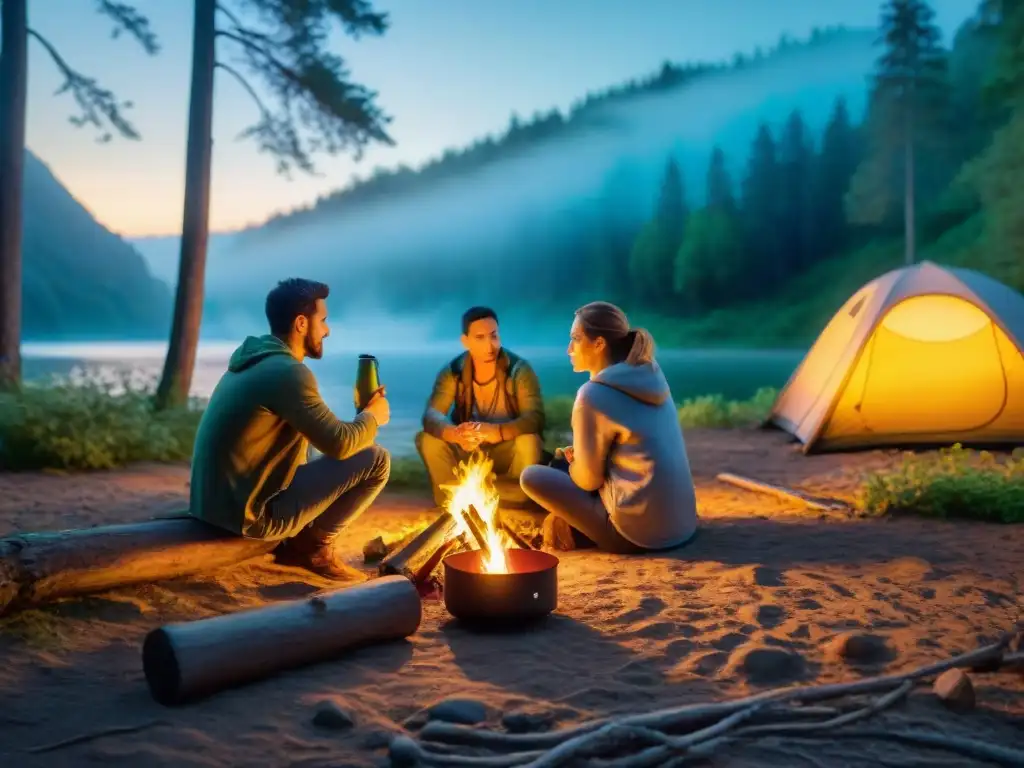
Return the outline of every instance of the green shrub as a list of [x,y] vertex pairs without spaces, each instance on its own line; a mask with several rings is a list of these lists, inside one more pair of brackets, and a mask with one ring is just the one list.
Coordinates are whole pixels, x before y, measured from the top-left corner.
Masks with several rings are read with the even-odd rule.
[[679,408],[679,422],[685,428],[730,428],[755,426],[767,417],[778,393],[774,388],[760,388],[750,399],[742,401],[726,400],[721,394],[705,395],[685,400]]
[[429,491],[431,486],[428,475],[421,459],[417,452],[406,455],[392,456],[390,478],[387,486],[389,490],[416,491]]
[[990,453],[969,451],[958,444],[937,453],[920,455],[906,454],[896,469],[874,472],[867,477],[862,489],[859,504],[864,512],[875,515],[911,512],[935,518],[964,518],[1005,523],[1024,522],[1024,455],[1019,452],[1001,461]]
[[44,469],[79,470],[109,469],[136,461],[181,461],[190,457],[201,410],[198,403],[191,403],[188,407],[160,412],[152,408],[152,386],[129,378],[76,373],[65,379],[26,383],[19,391],[0,394],[0,468],[11,470]]

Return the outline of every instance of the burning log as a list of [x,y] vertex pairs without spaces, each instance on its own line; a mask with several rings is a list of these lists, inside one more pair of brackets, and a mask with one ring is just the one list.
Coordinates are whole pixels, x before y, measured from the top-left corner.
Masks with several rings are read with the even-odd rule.
[[76,530],[20,534],[0,540],[0,614],[64,597],[79,596],[135,584],[181,577],[232,565],[269,553],[279,543],[245,538],[228,533],[190,516]]
[[192,622],[170,624],[149,632],[143,644],[143,666],[148,686],[155,700],[164,705],[180,704],[237,685],[264,678],[280,671],[334,658],[344,651],[366,644],[406,638],[418,629],[422,616],[422,604],[415,586],[403,577],[392,576],[320,594],[307,599],[289,601]]
[[506,536],[518,549],[531,550],[534,548],[524,539],[502,518],[498,523],[498,530]]
[[463,514],[463,518],[473,539],[477,543],[478,547],[485,555],[490,556],[491,550],[486,534],[487,526],[483,519],[473,504],[469,504]]
[[459,530],[458,520],[448,511],[443,511],[440,516],[404,546],[395,550],[382,560],[378,568],[380,576],[401,575],[416,583],[421,583],[427,579],[447,552],[453,547]]

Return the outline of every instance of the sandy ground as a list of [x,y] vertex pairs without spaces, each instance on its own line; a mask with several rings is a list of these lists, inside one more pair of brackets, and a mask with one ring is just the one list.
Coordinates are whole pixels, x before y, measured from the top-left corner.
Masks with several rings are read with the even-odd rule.
[[[384,764],[383,736],[423,722],[425,710],[449,697],[476,700],[496,726],[511,712],[541,713],[561,725],[600,715],[739,696],[766,686],[846,680],[918,666],[971,649],[1013,624],[1023,602],[1016,578],[1024,562],[1024,529],[900,518],[875,522],[821,514],[716,483],[716,472],[730,471],[835,497],[850,494],[862,472],[897,460],[884,452],[804,458],[778,434],[689,431],[687,438],[698,486],[704,529],[692,546],[669,556],[626,558],[581,551],[561,555],[559,610],[546,624],[526,633],[479,635],[458,627],[437,601],[427,601],[421,630],[407,641],[365,649],[333,662],[287,673],[180,708],[165,709],[149,698],[139,654],[145,632],[166,622],[209,616],[305,595],[327,585],[303,572],[260,561],[204,578],[129,589],[25,612],[0,623],[0,766],[358,766]],[[180,508],[186,496],[187,468],[175,466],[142,466],[119,472],[84,475],[0,475],[0,534],[139,520]],[[968,715],[949,712],[925,688],[884,719],[1010,745],[1024,746],[1024,676],[1002,674],[976,677],[979,707]],[[823,745],[778,741],[727,749],[715,760],[718,765],[841,765],[960,766],[974,763],[950,753],[909,749],[889,743],[837,740]],[[388,495],[352,530],[350,561],[359,565],[362,544],[379,533],[392,534],[429,519],[425,501]],[[828,644],[837,634],[853,630],[879,637],[875,657],[858,665],[836,659]],[[330,699],[354,718],[354,725],[337,731],[312,724],[317,704]],[[37,754],[30,749],[113,727],[146,724],[147,728]]]

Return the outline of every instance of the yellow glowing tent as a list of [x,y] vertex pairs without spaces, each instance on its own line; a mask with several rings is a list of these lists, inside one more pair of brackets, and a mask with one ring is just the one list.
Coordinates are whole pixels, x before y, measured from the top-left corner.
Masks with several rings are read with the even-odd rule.
[[859,289],[830,321],[775,401],[768,423],[794,434],[807,453],[890,445],[983,444],[1024,446],[1024,295],[976,271],[943,267],[925,262],[886,273]]

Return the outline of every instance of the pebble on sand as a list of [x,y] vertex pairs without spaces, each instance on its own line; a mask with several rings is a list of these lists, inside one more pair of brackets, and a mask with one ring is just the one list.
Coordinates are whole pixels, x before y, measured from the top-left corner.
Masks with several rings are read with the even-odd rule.
[[803,676],[806,670],[806,662],[802,655],[796,652],[779,648],[760,646],[744,646],[734,652],[727,665],[726,674],[740,674],[750,682],[759,685],[776,685],[796,680]]
[[313,724],[319,727],[335,730],[343,730],[354,726],[354,718],[336,702],[331,700],[322,700],[315,705],[315,712],[312,720]]
[[428,719],[467,725],[475,725],[487,719],[487,707],[481,702],[473,699],[461,698],[447,698],[433,705],[427,710]]
[[837,635],[830,640],[827,647],[827,653],[831,658],[853,664],[876,664],[890,661],[894,655],[887,638],[883,636],[869,633],[857,632],[846,632]]
[[959,712],[965,712],[973,709],[976,702],[975,690],[971,679],[967,673],[960,669],[950,669],[940,674],[933,684],[933,691],[949,709]]

